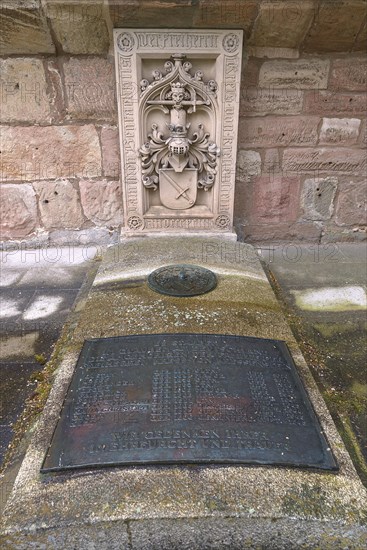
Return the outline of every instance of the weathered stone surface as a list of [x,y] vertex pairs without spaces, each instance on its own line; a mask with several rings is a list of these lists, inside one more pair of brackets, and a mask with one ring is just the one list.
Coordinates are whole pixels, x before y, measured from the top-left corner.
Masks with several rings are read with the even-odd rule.
[[37,215],[37,207],[35,193],[31,185],[27,185],[5,184],[0,187],[0,239],[13,239],[26,237],[35,230],[38,222]]
[[102,163],[104,176],[114,177],[114,178],[118,179],[120,175],[120,165],[119,142],[119,135],[118,128],[114,127],[104,126],[101,130]]
[[11,127],[1,126],[0,131],[1,156],[0,173],[3,181],[27,181],[44,180],[56,178],[93,177],[101,175],[101,154],[97,130],[91,125],[79,126],[27,127]]
[[81,180],[79,184],[80,188],[81,200],[85,216],[97,225],[105,225],[109,227],[118,227],[122,222],[122,208],[121,187],[120,182],[103,180],[99,181],[87,180]]
[[308,242],[317,242],[320,238],[322,229],[320,224],[317,222],[312,223],[308,222],[292,223],[268,223],[264,219],[261,223],[244,225],[242,230],[241,235],[246,242],[270,242],[274,244],[278,242],[290,241],[297,242],[303,241]]
[[327,83],[329,67],[329,61],[315,58],[291,60],[276,60],[264,62],[260,69],[259,80],[260,87],[288,88],[303,89],[323,89],[327,88]]
[[367,36],[367,18],[365,22],[362,26],[357,36],[352,49],[353,49],[354,52],[361,52],[359,51],[365,52],[366,48]]
[[281,170],[280,165],[280,158],[279,149],[275,148],[265,150],[264,157],[264,163],[263,170],[264,174],[273,174],[280,173]]
[[303,91],[299,90],[289,89],[258,88],[258,87],[245,85],[241,90],[240,111],[240,115],[253,116],[265,115],[269,114],[278,115],[297,114],[301,112],[303,101]]
[[41,10],[41,0],[7,0],[1,2],[0,11],[0,55],[25,54],[50,54],[55,53],[55,47],[47,23],[46,18]]
[[267,117],[241,118],[239,126],[239,143],[241,147],[264,147],[296,145],[316,145],[318,136],[317,128],[319,121],[319,117],[313,117],[285,116],[280,118],[271,116]]
[[[168,2],[162,2],[159,0],[125,0],[122,2],[119,0],[108,0],[109,11],[112,23],[114,28],[126,27],[149,28],[158,28],[162,27],[171,28],[192,28],[194,11],[191,0],[171,0]],[[196,10],[199,15],[199,10],[197,6]]]
[[331,149],[321,148],[319,149],[293,148],[284,151],[283,158],[283,170],[293,172],[325,172],[336,173],[334,172],[357,174],[364,173],[366,166],[366,156],[364,151],[360,150],[345,148],[335,148]]
[[259,153],[255,151],[247,150],[249,151],[239,150],[237,157],[237,165],[236,163],[237,172],[236,176],[241,180],[245,179],[247,181],[251,177],[260,175],[261,171],[261,157]]
[[320,114],[321,116],[350,115],[364,114],[366,107],[366,94],[358,93],[342,93],[320,90],[315,90],[313,91],[305,92],[304,109],[304,113]]
[[303,2],[291,2],[288,0],[281,0],[276,2],[264,2],[260,3],[260,11],[253,27],[249,41],[250,45],[279,47],[290,48],[298,48],[305,34],[311,23],[314,13],[314,4],[313,0],[303,0]]
[[84,222],[79,197],[77,191],[70,181],[62,179],[57,181],[45,181],[32,183],[35,189],[39,199],[39,207],[42,223],[46,229],[61,228],[79,228]]
[[88,0],[88,2],[76,2],[72,0],[45,0],[44,5],[45,12],[51,23],[53,31],[57,40],[65,53],[76,54],[102,54],[108,51],[110,42],[107,24],[104,13],[103,0]]
[[353,118],[349,119],[331,118],[324,118],[321,126],[319,144],[323,145],[326,144],[353,145],[357,143],[361,121],[358,119]]
[[45,72],[43,64],[40,59],[25,58],[9,58],[5,59],[0,59],[0,78],[1,100],[0,119],[2,123],[26,122],[33,123],[50,123],[50,106],[49,99],[47,95],[47,86]]
[[360,91],[365,92],[367,88],[367,59],[364,57],[355,57],[349,56],[345,58],[334,60],[332,64],[329,86],[337,90]]
[[281,175],[278,174],[274,175],[264,175],[257,178],[253,181],[253,186],[251,212],[251,223],[272,222],[288,222],[295,221],[298,216],[300,185],[300,179],[298,176],[284,177]]
[[247,88],[252,88],[257,89],[258,85],[259,73],[262,61],[256,58],[252,57],[248,57],[247,59],[242,61],[241,82],[241,94],[244,93],[245,95]]
[[303,218],[307,220],[321,221],[330,219],[334,210],[334,200],[337,188],[338,180],[336,177],[328,177],[324,178],[320,178],[306,179],[303,185],[302,196]]
[[336,210],[336,223],[340,225],[345,225],[349,226],[354,225],[367,225],[367,181],[365,178],[361,179],[349,179],[346,178],[340,182]]
[[247,34],[253,24],[258,12],[258,3],[253,0],[247,0],[246,2],[235,0],[199,0],[198,5],[193,2],[187,2],[194,6],[193,23],[194,27],[225,28],[242,28]]
[[57,229],[50,231],[49,238],[50,242],[63,246],[72,245],[82,245],[86,247],[83,251],[83,256],[89,260],[93,259],[97,251],[97,254],[102,253],[102,247],[104,245],[117,244],[119,236],[117,231],[112,231],[103,227],[91,227],[79,230],[67,229]]
[[364,21],[366,14],[366,4],[364,0],[339,0],[335,1],[327,0],[322,0],[321,6],[317,10],[312,26],[308,32],[303,45],[304,51],[337,51],[346,52],[352,49],[356,38]]
[[65,118],[66,114],[66,110],[64,88],[61,72],[61,64],[58,57],[54,59],[48,59],[46,64],[49,86],[49,102],[51,110],[53,122],[58,123],[62,122]]
[[364,119],[361,124],[361,128],[360,132],[359,143],[362,147],[367,147],[367,119]]
[[63,67],[65,78],[65,85],[67,101],[67,110],[71,119],[100,119],[105,120],[117,118],[117,112],[115,98],[115,89],[114,66],[109,60],[97,57],[90,57],[86,58],[71,58],[64,62]]
[[287,58],[291,59],[295,59],[299,58],[299,49],[290,48],[268,47],[248,46],[246,49],[249,55],[258,58],[267,58],[271,59],[280,58],[287,59]]

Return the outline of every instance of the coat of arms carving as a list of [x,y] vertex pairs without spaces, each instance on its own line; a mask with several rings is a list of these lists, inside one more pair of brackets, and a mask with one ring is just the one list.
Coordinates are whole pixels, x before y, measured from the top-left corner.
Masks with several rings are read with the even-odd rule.
[[[139,150],[142,168],[142,183],[145,188],[155,191],[159,188],[160,201],[166,208],[174,210],[185,210],[195,205],[197,198],[197,189],[209,190],[214,184],[217,171],[217,160],[220,154],[219,148],[202,122],[198,121],[192,124],[189,117],[197,112],[198,107],[213,114],[216,108],[216,100],[217,84],[214,80],[204,81],[202,71],[197,70],[194,75],[191,74],[192,64],[185,60],[186,56],[180,53],[172,55],[172,59],[165,62],[165,77],[157,68],[153,72],[153,80],[142,79],[140,85],[142,94],[140,108],[142,113],[154,107],[160,109],[167,117],[151,124],[151,130]],[[162,120],[164,120],[165,128],[163,128]]]

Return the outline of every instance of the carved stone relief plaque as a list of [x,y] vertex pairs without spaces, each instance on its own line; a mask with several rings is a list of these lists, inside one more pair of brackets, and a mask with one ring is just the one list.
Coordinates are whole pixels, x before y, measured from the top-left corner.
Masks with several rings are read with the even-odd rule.
[[116,29],[114,33],[122,172],[122,183],[124,206],[124,232],[134,234],[155,232],[206,231],[231,232],[232,228],[242,45],[242,31]]

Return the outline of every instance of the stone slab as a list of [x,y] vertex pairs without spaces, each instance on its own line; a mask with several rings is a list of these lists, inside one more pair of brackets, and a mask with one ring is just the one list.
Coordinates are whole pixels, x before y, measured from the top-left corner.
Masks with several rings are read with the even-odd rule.
[[[130,548],[149,548],[149,531],[156,547],[182,548],[187,526],[197,527],[203,543],[223,546],[222,534],[208,532],[208,525],[221,525],[221,533],[229,533],[232,526],[241,543],[256,548],[260,543],[270,548],[274,545],[274,525],[278,525],[277,548],[289,548],[289,540],[307,542],[324,547],[332,541],[332,547],[357,549],[365,546],[367,532],[363,522],[367,501],[366,494],[314,382],[257,257],[250,245],[226,242],[220,239],[162,238],[132,240],[109,250],[88,299],[79,309],[77,325],[66,336],[62,352],[58,355],[55,381],[42,416],[34,427],[31,442],[4,512],[2,545],[19,549],[32,542],[46,546],[56,539],[58,548],[68,548],[68,537],[74,537],[73,544],[82,548],[86,540],[98,544],[98,526],[109,539],[109,548],[114,548],[121,533],[129,531]],[[209,466],[131,467],[79,472],[40,475],[40,468],[51,438],[84,339],[161,332],[224,333],[284,340],[288,346],[323,429],[340,466],[339,473],[323,473],[295,468],[278,468],[259,466]],[[146,286],[146,277],[152,268],[171,263],[173,257],[190,264],[194,258],[197,264],[213,269],[219,278],[219,284],[211,293],[191,298],[172,298],[154,293]],[[168,530],[161,531],[166,521]]]

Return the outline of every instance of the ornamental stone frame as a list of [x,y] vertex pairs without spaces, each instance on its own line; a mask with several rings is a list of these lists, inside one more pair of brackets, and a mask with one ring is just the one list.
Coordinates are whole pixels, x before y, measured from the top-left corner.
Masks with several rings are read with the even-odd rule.
[[235,237],[232,229],[237,141],[243,31],[236,30],[196,30],[114,29],[114,35],[122,174],[122,187],[124,207],[124,222],[123,235],[138,235],[144,233],[215,233]]

